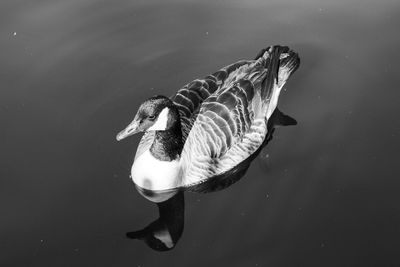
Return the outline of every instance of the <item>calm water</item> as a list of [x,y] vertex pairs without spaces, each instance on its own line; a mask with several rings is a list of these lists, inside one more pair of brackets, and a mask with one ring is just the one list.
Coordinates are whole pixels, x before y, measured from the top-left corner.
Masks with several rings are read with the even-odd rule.
[[[0,4],[0,160],[0,266],[271,266],[304,265],[328,266],[400,264],[398,253],[400,248],[399,96],[400,3],[396,1],[291,1],[121,1],[80,0],[58,1],[2,0]],[[279,108],[298,120],[298,126],[277,128],[273,139],[254,161],[243,179],[223,191],[207,194],[185,193],[185,227],[179,242],[173,250],[161,253],[153,250],[140,241],[127,239],[125,233],[143,228],[158,217],[158,206],[139,195],[129,178],[129,170],[139,136],[122,143],[115,142],[115,134],[129,122],[141,102],[153,94],[172,95],[180,86],[195,78],[204,76],[236,60],[254,57],[260,49],[271,44],[285,44],[299,52],[302,62],[282,93]]]

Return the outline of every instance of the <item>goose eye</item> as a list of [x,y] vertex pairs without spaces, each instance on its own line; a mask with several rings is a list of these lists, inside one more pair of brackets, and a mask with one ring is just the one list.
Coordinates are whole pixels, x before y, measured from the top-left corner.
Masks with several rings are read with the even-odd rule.
[[152,116],[148,116],[148,119],[153,120],[155,119],[155,116],[153,114]]

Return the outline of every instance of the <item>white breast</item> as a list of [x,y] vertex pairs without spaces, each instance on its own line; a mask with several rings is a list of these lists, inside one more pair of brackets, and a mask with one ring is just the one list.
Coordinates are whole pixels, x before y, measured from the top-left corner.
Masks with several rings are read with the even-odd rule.
[[131,177],[135,184],[143,188],[151,190],[163,190],[175,188],[180,186],[181,182],[181,176],[179,160],[171,161],[162,161],[157,159],[147,150],[138,157],[134,162],[131,169]]

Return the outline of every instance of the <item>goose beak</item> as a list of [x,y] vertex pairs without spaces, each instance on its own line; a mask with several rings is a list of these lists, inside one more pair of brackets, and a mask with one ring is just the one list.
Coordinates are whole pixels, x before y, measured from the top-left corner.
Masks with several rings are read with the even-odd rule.
[[134,120],[133,122],[129,124],[126,128],[117,134],[116,139],[118,141],[119,141],[127,137],[137,133],[140,132],[140,127],[139,129],[140,124],[138,120]]

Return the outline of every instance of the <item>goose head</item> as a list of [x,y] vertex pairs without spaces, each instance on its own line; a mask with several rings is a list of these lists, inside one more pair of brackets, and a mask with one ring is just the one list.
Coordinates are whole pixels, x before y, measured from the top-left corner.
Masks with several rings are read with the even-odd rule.
[[179,113],[173,102],[168,98],[164,96],[155,96],[146,100],[139,108],[133,120],[125,129],[118,133],[116,137],[117,141],[119,141],[127,137],[140,132],[153,131],[166,131],[172,128],[177,124],[180,124],[180,120]]

